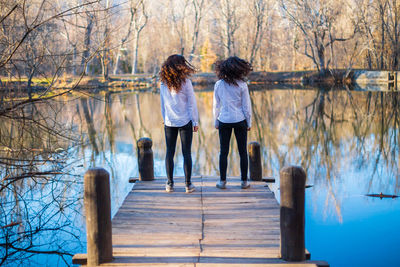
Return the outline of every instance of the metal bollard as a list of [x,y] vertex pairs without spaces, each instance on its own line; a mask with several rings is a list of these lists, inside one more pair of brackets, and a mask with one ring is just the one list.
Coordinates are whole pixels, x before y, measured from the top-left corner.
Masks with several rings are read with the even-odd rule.
[[303,261],[306,259],[305,250],[305,188],[306,174],[303,168],[295,166],[284,167],[280,172],[280,218],[281,240],[281,256],[283,260],[290,261]]
[[138,165],[139,171],[139,180],[142,181],[149,181],[154,180],[154,168],[153,153],[151,148],[152,146],[152,140],[149,138],[140,138],[137,142]]
[[87,171],[84,176],[84,203],[86,211],[87,244],[87,266],[96,266],[102,263],[112,261],[112,235],[111,212],[110,185],[109,174],[105,169],[100,168],[92,168]]
[[248,144],[249,158],[249,164],[250,176],[250,180],[257,181],[261,181],[262,179],[262,174],[261,153],[261,148],[259,143],[257,142],[252,142]]

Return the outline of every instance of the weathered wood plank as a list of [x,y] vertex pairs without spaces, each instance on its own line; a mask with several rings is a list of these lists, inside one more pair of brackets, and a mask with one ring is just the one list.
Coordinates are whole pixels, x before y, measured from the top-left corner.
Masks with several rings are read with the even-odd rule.
[[[240,179],[236,177],[228,177],[227,190],[221,190],[215,187],[218,177],[205,177],[197,176],[192,179],[197,191],[190,194],[184,193],[184,177],[175,178],[175,193],[165,193],[165,178],[156,177],[155,181],[137,181],[112,221],[114,262],[101,265],[104,266],[253,266],[318,266],[310,262],[304,262],[296,264],[288,264],[279,258],[280,231],[279,220],[279,206],[271,190],[262,182],[251,182],[251,187],[243,191],[240,187]],[[75,255],[75,261],[84,264],[85,254]]]

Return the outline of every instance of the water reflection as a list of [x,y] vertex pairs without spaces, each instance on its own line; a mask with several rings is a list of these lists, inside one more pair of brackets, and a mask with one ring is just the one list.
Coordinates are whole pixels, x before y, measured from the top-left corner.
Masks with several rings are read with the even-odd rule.
[[[70,262],[71,251],[81,248],[80,235],[82,226],[80,209],[82,209],[80,194],[73,194],[80,191],[81,186],[71,170],[71,166],[76,165],[79,161],[71,158],[68,162],[66,157],[68,149],[74,149],[72,126],[68,121],[59,122],[61,110],[59,103],[41,104],[33,104],[23,109],[15,109],[1,116],[0,125],[0,227],[0,264],[15,266],[24,265],[30,261],[30,265],[36,265],[40,262],[47,263],[51,262],[65,265]],[[38,253],[47,256],[41,260],[31,256]]]
[[[165,145],[159,95],[155,93],[134,93],[114,94],[107,93],[91,96],[69,96],[49,103],[29,106],[23,113],[33,120],[44,122],[46,127],[13,118],[2,119],[0,123],[1,159],[1,175],[2,181],[1,202],[2,218],[0,222],[2,250],[0,256],[10,262],[23,255],[40,250],[53,251],[56,258],[63,254],[67,265],[70,255],[85,250],[85,239],[82,200],[82,174],[91,166],[102,166],[110,172],[112,188],[112,210],[114,214],[132,186],[128,184],[129,177],[138,175],[136,157],[136,141],[144,136],[152,138],[156,175],[164,176]],[[278,181],[280,168],[288,164],[302,165],[308,173],[308,183],[315,186],[307,190],[307,218],[310,235],[307,247],[319,259],[331,260],[328,256],[315,245],[320,238],[314,235],[319,223],[328,223],[347,226],[349,203],[353,203],[350,209],[368,206],[375,201],[361,197],[367,193],[399,194],[399,94],[391,92],[370,92],[339,90],[252,90],[251,97],[255,125],[249,133],[249,141],[259,141],[262,146],[264,176],[274,176]],[[218,132],[213,128],[212,107],[212,91],[196,92],[200,119],[199,132],[194,134],[192,155],[194,174],[218,175]],[[228,175],[239,175],[239,155],[230,153]],[[32,179],[22,179],[7,185],[7,178],[32,173],[32,169],[39,173]],[[177,152],[175,175],[183,175],[183,160]],[[389,211],[400,211],[398,200],[393,200]],[[35,258],[40,262],[51,262],[51,256]],[[42,227],[43,221],[43,217],[53,228]],[[237,151],[236,144],[232,141],[230,151]],[[14,238],[16,247],[10,247],[10,237]],[[51,232],[52,228],[59,229],[56,235]],[[356,195],[357,202],[348,201]],[[13,165],[6,165],[14,158]],[[21,262],[25,265],[29,265],[26,260]],[[280,192],[275,184],[276,194]],[[16,226],[6,226],[16,222]],[[54,243],[55,238],[62,243]],[[179,141],[177,151],[181,150]],[[45,246],[39,244],[45,240]],[[58,260],[60,266],[63,260]]]

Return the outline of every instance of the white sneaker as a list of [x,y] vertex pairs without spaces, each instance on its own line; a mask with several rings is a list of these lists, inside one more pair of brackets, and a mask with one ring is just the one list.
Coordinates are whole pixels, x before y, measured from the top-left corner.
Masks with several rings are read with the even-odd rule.
[[216,185],[217,188],[222,189],[226,189],[226,180],[224,181],[225,180],[220,180]]
[[250,184],[246,181],[242,181],[241,183],[241,187],[242,189],[246,189],[250,187]]
[[171,193],[169,192],[174,192],[174,190],[173,185],[169,185],[167,182],[166,186],[165,190],[167,191],[165,192]]
[[190,193],[195,191],[195,186],[193,184],[189,184],[191,185],[185,187],[186,191],[186,193]]

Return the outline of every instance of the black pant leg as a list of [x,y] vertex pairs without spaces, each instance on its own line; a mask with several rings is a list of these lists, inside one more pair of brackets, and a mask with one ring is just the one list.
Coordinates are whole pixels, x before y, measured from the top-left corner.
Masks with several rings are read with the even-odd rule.
[[247,143],[247,125],[246,121],[244,121],[237,123],[234,127],[234,131],[236,139],[240,157],[240,161],[241,177],[242,181],[247,180],[248,164]]
[[229,152],[229,147],[230,139],[232,131],[232,127],[231,126],[221,122],[219,122],[219,130],[220,150],[219,161],[220,175],[220,179],[222,180],[226,180],[227,166],[227,159]]
[[180,128],[179,129],[180,136],[181,140],[182,152],[184,160],[184,165],[185,181],[186,185],[191,185],[192,163],[191,150],[193,135],[192,123],[191,120],[188,124]]
[[173,185],[174,184],[173,180],[174,162],[174,156],[175,152],[178,133],[178,129],[177,127],[173,127],[165,126],[164,128],[167,148],[165,161],[166,171],[168,179],[168,183],[169,185]]

